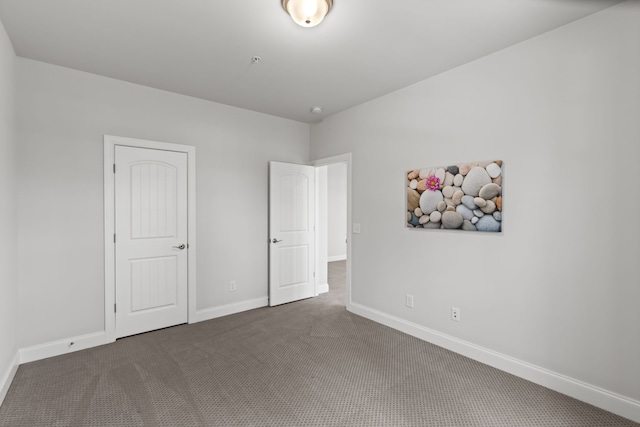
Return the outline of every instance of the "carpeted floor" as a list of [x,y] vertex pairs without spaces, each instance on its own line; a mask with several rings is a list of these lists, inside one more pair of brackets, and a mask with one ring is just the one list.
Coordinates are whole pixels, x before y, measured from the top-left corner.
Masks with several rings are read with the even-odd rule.
[[123,339],[111,344],[20,366],[0,411],[0,426],[10,427],[65,426],[363,426],[505,426],[573,426],[577,427],[640,426],[632,422],[347,312],[344,306],[344,262],[330,263],[330,292],[319,297],[272,308],[264,308],[195,324],[179,326]]

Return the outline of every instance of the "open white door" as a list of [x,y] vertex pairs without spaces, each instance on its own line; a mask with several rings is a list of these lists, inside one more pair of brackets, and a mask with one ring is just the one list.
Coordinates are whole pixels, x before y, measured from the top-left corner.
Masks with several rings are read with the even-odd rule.
[[274,162],[270,162],[269,199],[269,301],[270,307],[314,296],[314,210],[315,168],[311,166]]
[[184,323],[188,321],[188,301],[187,180],[187,153],[115,145],[115,265],[116,337],[121,337]]

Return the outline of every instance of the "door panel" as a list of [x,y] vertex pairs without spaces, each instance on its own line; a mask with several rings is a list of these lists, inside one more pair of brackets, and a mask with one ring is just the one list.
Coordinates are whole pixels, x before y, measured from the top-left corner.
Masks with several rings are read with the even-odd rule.
[[315,170],[312,166],[270,162],[270,249],[269,300],[271,306],[282,304],[313,296],[315,291],[313,274],[314,270],[314,202]]
[[177,167],[160,163],[146,162],[131,165],[131,233],[132,238],[169,237],[176,237],[176,218],[177,214],[176,193]]
[[187,265],[188,261],[187,238],[187,153],[120,146],[115,146],[116,175],[115,180],[115,227],[116,233],[115,256],[116,278],[116,337],[126,336],[187,322]]
[[279,255],[280,261],[279,265],[280,269],[280,278],[279,283],[280,287],[284,287],[302,284],[306,282],[309,276],[308,267],[308,249],[307,245],[300,245],[298,246],[284,246],[279,249]]
[[178,296],[177,257],[164,257],[130,260],[131,278],[131,313],[153,308],[164,307],[177,304]]

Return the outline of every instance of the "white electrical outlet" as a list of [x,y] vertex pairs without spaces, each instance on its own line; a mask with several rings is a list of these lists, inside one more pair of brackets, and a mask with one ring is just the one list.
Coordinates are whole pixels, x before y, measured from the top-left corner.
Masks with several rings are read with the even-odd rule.
[[461,320],[460,317],[460,309],[455,307],[451,307],[451,319],[458,322]]
[[410,308],[413,308],[414,306],[414,299],[413,295],[406,294],[406,306]]
[[229,288],[230,291],[235,291],[236,289],[236,282],[237,281],[234,280],[230,281]]

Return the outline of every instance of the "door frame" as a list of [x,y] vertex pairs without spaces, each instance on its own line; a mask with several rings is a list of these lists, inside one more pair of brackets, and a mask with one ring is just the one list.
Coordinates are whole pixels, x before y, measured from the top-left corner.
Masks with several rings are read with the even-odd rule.
[[[347,253],[346,268],[346,299],[345,304],[347,311],[351,311],[352,301],[351,287],[352,257],[352,163],[352,153],[346,153],[339,155],[315,160],[309,163],[315,167],[327,166],[340,163],[345,163],[347,168],[346,174],[347,178],[347,245],[346,249]],[[316,272],[325,265],[326,266],[327,262],[325,253],[324,262],[320,262],[318,254],[320,253],[318,246],[319,240],[316,235]],[[322,215],[316,215],[316,230],[327,229],[327,224],[321,224],[318,222]],[[316,191],[318,187],[318,180],[316,180]]]
[[188,323],[193,323],[196,318],[196,213],[196,176],[195,147],[186,145],[131,138],[108,135],[104,135],[104,232],[105,292],[104,296],[105,302],[104,322],[107,341],[112,343],[116,338],[116,319],[114,310],[115,300],[115,245],[114,241],[115,227],[115,179],[114,175],[115,153],[115,146],[123,146],[187,153],[187,216],[188,226],[187,233],[189,246],[188,251],[187,275]]

